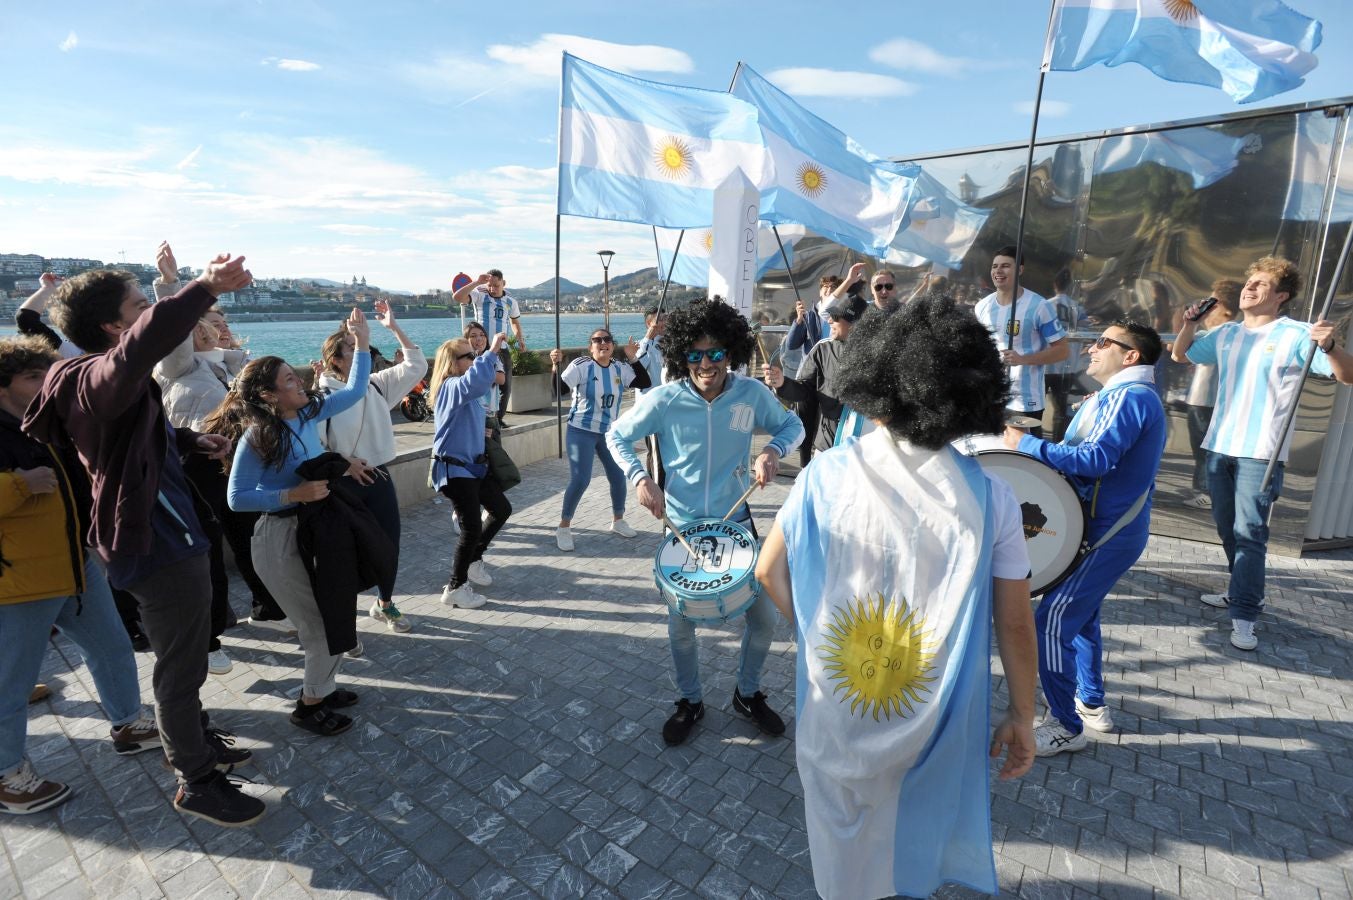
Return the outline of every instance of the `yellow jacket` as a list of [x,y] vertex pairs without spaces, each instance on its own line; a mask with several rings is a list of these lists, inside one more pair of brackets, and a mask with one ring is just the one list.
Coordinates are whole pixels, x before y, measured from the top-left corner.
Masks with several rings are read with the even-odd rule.
[[24,479],[13,471],[0,471],[0,605],[4,605],[78,594],[85,590],[84,575],[85,560],[81,526],[69,477],[56,454],[47,451],[48,465],[55,471],[58,484],[56,491],[38,494],[31,493]]

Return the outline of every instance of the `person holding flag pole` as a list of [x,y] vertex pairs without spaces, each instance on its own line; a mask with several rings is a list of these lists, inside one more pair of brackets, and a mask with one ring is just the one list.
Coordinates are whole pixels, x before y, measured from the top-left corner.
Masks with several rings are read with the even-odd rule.
[[1294,264],[1282,258],[1266,257],[1250,265],[1240,297],[1242,318],[1196,336],[1197,322],[1206,311],[1203,302],[1189,307],[1172,352],[1176,361],[1217,366],[1219,387],[1213,417],[1202,446],[1208,452],[1207,471],[1214,520],[1227,557],[1230,576],[1226,593],[1202,595],[1204,604],[1229,610],[1232,625],[1231,644],[1241,650],[1255,650],[1259,644],[1254,625],[1264,606],[1266,552],[1272,508],[1281,491],[1284,465],[1290,448],[1295,412],[1307,373],[1333,377],[1343,384],[1353,384],[1353,358],[1336,340],[1337,325],[1326,320],[1348,257],[1353,231],[1349,230],[1319,319],[1313,326],[1285,317],[1284,308],[1300,290],[1301,278]]

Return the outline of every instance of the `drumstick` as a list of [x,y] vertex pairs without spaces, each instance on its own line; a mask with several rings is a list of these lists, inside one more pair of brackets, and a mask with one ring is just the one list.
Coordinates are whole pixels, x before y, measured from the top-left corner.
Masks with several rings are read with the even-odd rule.
[[722,518],[724,520],[728,520],[749,497],[754,490],[759,486],[754,480],[744,494],[739,498]]
[[758,331],[756,337],[757,344],[760,350],[763,360],[763,366],[769,364],[769,355],[766,350],[760,334]]
[[679,532],[676,526],[672,523],[668,517],[664,515],[662,518],[664,525],[671,530],[674,536],[690,554],[692,558],[698,559],[699,555]]

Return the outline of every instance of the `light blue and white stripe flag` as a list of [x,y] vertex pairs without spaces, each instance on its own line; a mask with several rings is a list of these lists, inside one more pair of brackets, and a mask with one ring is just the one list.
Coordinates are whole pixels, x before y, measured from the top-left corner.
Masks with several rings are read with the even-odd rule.
[[914,198],[905,226],[898,233],[884,257],[887,262],[912,267],[928,262],[950,270],[958,270],[991,213],[990,209],[983,209],[965,204],[936,178],[923,170],[917,176]]
[[898,444],[884,428],[818,455],[797,481],[777,519],[785,538],[799,644],[797,672],[797,763],[804,790],[807,828],[815,886],[826,900],[928,895],[944,882],[957,881],[989,894],[997,890],[990,834],[988,749],[989,737],[992,536],[990,490],[978,463],[947,446],[935,452]]
[[1336,159],[1333,184],[1328,186],[1333,192],[1327,197],[1327,184],[1330,180],[1331,154],[1340,150],[1334,141],[1339,120],[1328,118],[1317,113],[1302,113],[1293,117],[1296,122],[1287,196],[1282,217],[1290,221],[1325,221],[1327,201],[1329,221],[1336,223],[1353,221],[1353,154],[1345,154],[1341,160]]
[[[696,287],[708,287],[710,255],[713,248],[713,230],[709,227],[686,230],[678,245],[681,230],[657,228],[658,277],[666,279],[670,269],[673,283]],[[767,272],[785,265],[775,235],[768,225],[762,224],[758,229],[758,280]],[[776,226],[791,263],[794,257],[794,245],[807,234],[807,229],[796,225]],[[677,263],[672,267],[674,253]]]
[[1077,70],[1101,63],[1111,67],[1132,61],[1168,80],[1218,87],[1241,104],[1264,99],[1302,85],[1305,76],[1318,64],[1314,52],[1321,42],[1321,24],[1273,0],[1057,0],[1056,16],[1044,57],[1043,70]]
[[741,67],[732,92],[759,110],[761,126],[770,161],[761,178],[748,173],[761,190],[761,218],[772,223],[798,223],[842,245],[873,256],[882,256],[904,222],[919,167],[890,164],[859,146],[853,139],[813,114],[746,65]]
[[714,190],[732,170],[740,167],[754,184],[763,180],[767,158],[755,107],[726,93],[658,83],[614,72],[564,53],[560,114],[558,212],[562,214],[680,228],[709,226],[712,214]]
[[1194,188],[1199,189],[1215,183],[1235,169],[1245,138],[1234,138],[1206,127],[1161,132],[1114,135],[1100,141],[1095,153],[1093,168],[1094,175],[1128,170],[1148,161],[1189,174]]

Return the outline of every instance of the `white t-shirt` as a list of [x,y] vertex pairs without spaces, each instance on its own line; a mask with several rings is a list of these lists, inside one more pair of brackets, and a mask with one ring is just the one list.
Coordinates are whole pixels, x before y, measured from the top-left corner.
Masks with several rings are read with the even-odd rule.
[[1023,527],[1023,514],[1018,500],[1009,484],[999,477],[987,474],[987,479],[992,488],[990,496],[992,512],[993,533],[991,577],[1013,580],[1020,580],[1030,576],[1030,564]]

